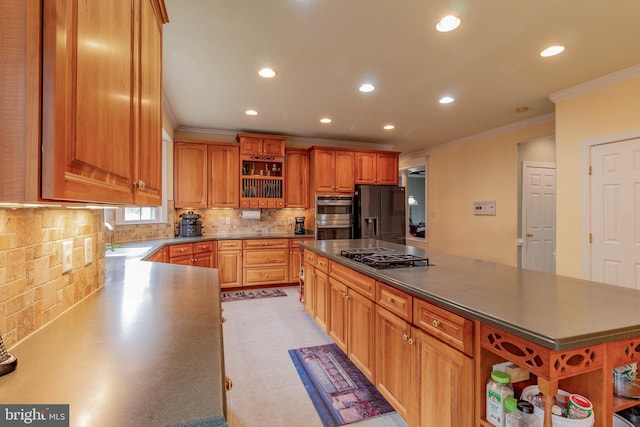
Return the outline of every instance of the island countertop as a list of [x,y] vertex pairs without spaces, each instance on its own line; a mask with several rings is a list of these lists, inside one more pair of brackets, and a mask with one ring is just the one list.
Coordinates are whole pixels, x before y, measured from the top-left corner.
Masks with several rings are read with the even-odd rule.
[[[429,301],[469,318],[478,320],[553,350],[568,350],[640,335],[640,291],[633,289],[599,283],[477,260],[463,258],[377,240],[318,240],[300,243],[302,247],[422,299]],[[360,247],[384,247],[404,253],[427,257],[434,266],[424,267],[377,269],[340,256],[340,250]]]
[[140,261],[138,255],[112,256],[106,259],[106,285],[10,350],[18,359],[17,370],[0,378],[0,401],[4,404],[70,404],[70,426],[155,426],[196,425],[227,426],[224,416],[225,396],[220,294],[217,270]]

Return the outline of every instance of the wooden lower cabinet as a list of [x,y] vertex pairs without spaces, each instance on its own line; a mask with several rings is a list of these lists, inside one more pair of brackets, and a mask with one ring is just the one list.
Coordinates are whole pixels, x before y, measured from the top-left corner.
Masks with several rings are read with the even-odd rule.
[[207,241],[208,242],[190,243],[171,245],[168,247],[169,263],[174,264],[196,266],[208,268],[216,268],[215,249],[215,242]]
[[332,277],[329,280],[330,284],[329,289],[329,303],[331,307],[328,334],[333,341],[347,354],[347,296],[348,288],[344,283]]
[[419,329],[387,310],[378,306],[376,313],[376,386],[381,393],[411,426],[427,427],[434,426],[449,426],[472,427],[474,418],[474,363],[472,358]]
[[315,314],[315,320],[325,332],[328,330],[327,325],[329,317],[329,278],[327,274],[316,268],[315,271]]
[[375,325],[375,303],[336,279],[330,276],[329,283],[329,327],[327,331],[329,335],[359,369],[370,381],[374,382],[375,358],[374,335]]
[[416,378],[414,374],[415,370],[415,348],[409,340],[412,328],[409,323],[387,310],[376,306],[376,367],[375,386],[409,425],[415,425]]
[[243,275],[242,266],[242,240],[222,240],[217,242],[217,264],[219,271],[220,288],[229,288],[242,286]]
[[440,341],[434,337],[414,327],[412,335],[415,339],[416,373],[416,395],[418,399],[415,416],[416,420],[416,426],[422,427],[439,426],[473,426],[474,420],[474,372],[473,359],[461,352]]
[[[315,287],[316,277],[315,268],[312,262],[305,262],[304,267],[305,271],[304,280],[304,305],[305,309],[311,317],[315,319],[316,291],[316,285]],[[309,254],[305,251],[305,255]]]

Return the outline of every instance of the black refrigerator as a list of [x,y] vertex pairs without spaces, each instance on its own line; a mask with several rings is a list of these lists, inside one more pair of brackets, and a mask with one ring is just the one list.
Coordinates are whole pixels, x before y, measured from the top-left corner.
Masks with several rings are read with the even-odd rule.
[[354,199],[355,238],[365,239],[370,238],[401,244],[405,244],[406,226],[406,200],[405,187],[380,185],[356,185]]

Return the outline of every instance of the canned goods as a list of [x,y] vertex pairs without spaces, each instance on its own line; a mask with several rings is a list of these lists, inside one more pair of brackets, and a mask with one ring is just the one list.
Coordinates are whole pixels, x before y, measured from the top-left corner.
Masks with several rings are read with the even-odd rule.
[[567,417],[573,419],[580,419],[589,417],[591,415],[593,408],[592,403],[588,399],[581,395],[575,394],[571,394],[568,399],[567,406]]

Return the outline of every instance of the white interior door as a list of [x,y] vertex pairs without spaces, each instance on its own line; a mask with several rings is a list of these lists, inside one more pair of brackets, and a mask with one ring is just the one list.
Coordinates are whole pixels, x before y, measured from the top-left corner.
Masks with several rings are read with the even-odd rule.
[[640,289],[640,138],[630,140],[597,145],[590,147],[591,181],[590,191],[591,233],[591,280]]
[[523,162],[522,193],[522,225],[523,229],[522,266],[524,268],[547,272],[555,274],[555,252],[556,240],[555,203],[556,197],[555,164],[551,163],[529,162]]

